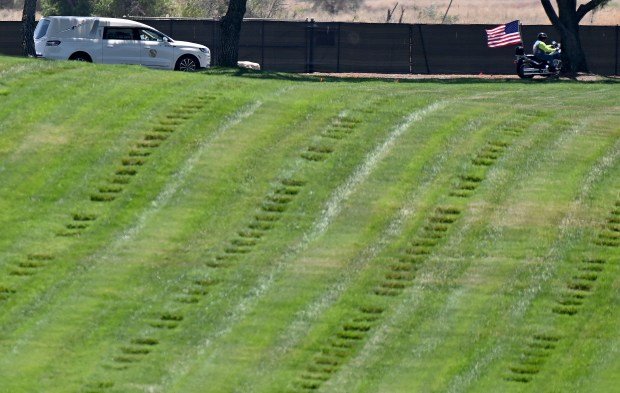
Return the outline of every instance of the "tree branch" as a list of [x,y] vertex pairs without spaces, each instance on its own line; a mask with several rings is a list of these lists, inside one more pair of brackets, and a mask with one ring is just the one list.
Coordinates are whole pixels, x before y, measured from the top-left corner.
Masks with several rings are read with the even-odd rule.
[[541,3],[549,19],[552,23],[554,25],[559,27],[563,25],[562,24],[557,14],[550,1],[551,0],[541,0]]
[[609,2],[609,0],[591,0],[591,1],[585,4],[580,5],[577,10],[577,15],[578,21],[581,21],[585,15],[592,11],[596,8],[600,6],[603,6]]

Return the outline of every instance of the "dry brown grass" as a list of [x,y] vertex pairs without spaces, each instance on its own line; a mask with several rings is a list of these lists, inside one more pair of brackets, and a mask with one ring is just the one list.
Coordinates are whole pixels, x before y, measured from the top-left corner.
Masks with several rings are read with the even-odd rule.
[[[22,11],[17,9],[0,9],[0,21],[21,21],[22,15]],[[41,17],[40,13],[37,13],[37,20]]]
[[[397,2],[396,19],[400,17],[401,12],[404,8],[403,23],[440,23],[450,1],[451,0],[366,0],[364,7],[355,12],[343,13],[335,16],[313,10],[308,0],[290,0],[288,7],[290,15],[296,19],[313,18],[318,21],[347,21],[370,22],[385,22],[388,8],[392,8]],[[456,23],[468,23],[497,24],[517,19],[521,20],[523,24],[550,24],[538,0],[523,0],[519,1],[507,0],[454,0],[449,14]],[[613,0],[604,11],[588,15],[581,23],[585,24],[606,25],[615,25],[620,23],[620,0]]]
[[[285,0],[285,11],[278,17],[297,20],[309,18],[313,18],[318,21],[370,22],[386,22],[387,10],[399,3],[395,13],[396,22],[399,18],[403,10],[402,23],[440,23],[450,1],[451,0],[366,0],[364,6],[355,12],[344,12],[337,15],[332,15],[312,9],[311,0]],[[550,24],[540,4],[540,0],[454,0],[449,13],[450,20],[456,23],[464,23],[497,24],[517,19],[521,20],[523,24]],[[616,25],[620,23],[620,0],[613,0],[604,11],[589,14],[581,23],[587,25]],[[0,11],[0,20],[21,20],[21,10],[4,9]],[[587,2],[582,0],[577,3]]]

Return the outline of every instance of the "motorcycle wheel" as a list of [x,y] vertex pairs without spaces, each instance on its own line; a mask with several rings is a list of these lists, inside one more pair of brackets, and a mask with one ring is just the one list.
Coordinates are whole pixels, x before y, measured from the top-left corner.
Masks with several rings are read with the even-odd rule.
[[523,61],[519,61],[517,64],[517,68],[516,71],[518,76],[522,79],[529,79],[533,78],[533,75],[525,75],[524,70],[526,67],[525,63]]

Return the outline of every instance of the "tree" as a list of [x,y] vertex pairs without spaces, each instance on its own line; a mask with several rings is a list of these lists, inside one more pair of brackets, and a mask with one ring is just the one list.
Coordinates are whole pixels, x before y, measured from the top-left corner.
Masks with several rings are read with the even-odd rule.
[[612,0],[592,0],[584,4],[578,6],[576,0],[556,0],[558,11],[557,13],[549,0],[540,0],[548,17],[560,34],[563,50],[563,59],[566,70],[571,74],[589,71],[585,55],[581,43],[579,33],[579,23],[588,13],[598,8],[602,8]]
[[91,1],[87,0],[42,0],[43,14],[48,16],[51,15],[60,15],[83,16],[87,16],[91,15]]
[[46,15],[62,15],[85,16],[95,15],[100,16],[118,17],[129,16],[159,16],[166,15],[171,8],[169,0],[42,0],[43,13]]
[[92,6],[92,11],[93,15],[102,16],[118,17],[131,16],[163,16],[169,13],[171,7],[169,0],[91,0]]
[[33,36],[35,28],[35,17],[37,0],[25,0],[24,5],[22,17],[22,25],[23,37],[22,42],[23,52],[25,56],[29,56],[34,57],[36,54],[34,43],[34,38]]
[[221,52],[219,64],[226,67],[237,67],[238,57],[238,52],[241,27],[246,10],[247,0],[229,0],[228,9],[225,15],[220,21],[221,31]]
[[321,9],[331,14],[336,14],[342,11],[356,11],[365,0],[313,0],[315,10],[316,9]]

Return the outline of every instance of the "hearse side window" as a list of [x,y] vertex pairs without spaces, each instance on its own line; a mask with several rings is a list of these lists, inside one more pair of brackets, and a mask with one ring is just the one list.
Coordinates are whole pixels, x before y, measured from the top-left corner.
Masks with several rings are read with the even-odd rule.
[[108,27],[104,31],[103,39],[112,40],[134,40],[134,29],[132,28]]

